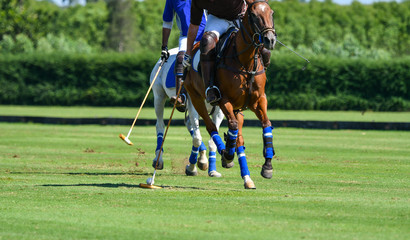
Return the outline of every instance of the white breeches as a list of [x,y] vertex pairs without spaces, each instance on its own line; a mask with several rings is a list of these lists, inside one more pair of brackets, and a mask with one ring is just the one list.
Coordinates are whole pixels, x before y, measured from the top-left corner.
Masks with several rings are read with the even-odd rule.
[[[234,21],[231,21],[219,18],[213,15],[209,14],[208,17],[206,24],[205,31],[206,32],[214,32],[217,36],[219,40],[220,36],[221,35],[227,31],[230,27],[235,26],[234,23]],[[238,20],[234,20],[239,24]]]

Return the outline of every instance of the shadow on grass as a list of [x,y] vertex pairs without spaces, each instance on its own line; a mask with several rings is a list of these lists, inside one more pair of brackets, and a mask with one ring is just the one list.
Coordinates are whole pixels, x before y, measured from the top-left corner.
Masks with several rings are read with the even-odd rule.
[[113,188],[125,187],[130,188],[140,188],[139,185],[130,184],[120,183],[101,183],[99,184],[96,183],[92,184],[49,184],[39,185],[37,186],[50,187],[85,187],[96,187]]
[[[48,175],[46,174],[53,175],[83,175],[100,176],[121,175],[128,176],[126,175],[133,176],[151,176],[151,173],[108,173],[100,172],[102,173],[79,172],[65,172],[67,173],[61,172],[10,172],[10,174],[43,174]],[[37,186],[50,187],[93,187],[116,188],[123,187],[130,188],[143,188],[138,185],[121,183],[115,183],[117,184],[109,183],[102,183],[100,184],[51,184],[39,185]],[[182,189],[205,190],[209,190],[213,191],[218,190],[222,189],[213,189],[196,187],[178,186],[168,186],[162,185],[161,187],[165,189]]]
[[[128,188],[144,188],[134,184],[118,183],[104,183],[96,184],[98,183],[94,183],[92,184],[49,184],[39,185],[37,186],[48,187],[94,187],[113,188],[125,187]],[[209,189],[197,187],[176,186],[166,186],[162,185],[161,187],[165,189],[185,189],[204,190],[220,190],[218,189]]]
[[150,173],[109,173],[103,172],[99,173],[81,172],[10,172],[10,174],[33,174],[58,175],[58,174],[63,175],[81,175],[100,176],[111,176],[109,175],[117,176],[124,175],[124,176],[128,175],[135,176],[144,176],[153,175]]

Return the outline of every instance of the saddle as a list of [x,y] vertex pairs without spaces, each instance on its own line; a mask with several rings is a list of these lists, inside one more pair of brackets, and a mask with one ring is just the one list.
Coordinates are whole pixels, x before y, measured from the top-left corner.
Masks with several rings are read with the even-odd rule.
[[[215,48],[217,55],[216,60],[216,64],[217,68],[222,59],[225,55],[226,50],[232,41],[238,31],[239,30],[235,27],[231,27],[223,34],[221,36]],[[198,45],[198,50],[194,55],[192,62],[193,70],[197,72],[202,76],[200,60],[200,56],[199,43],[197,43]]]
[[216,62],[217,66],[218,64],[221,59],[225,54],[225,51],[230,44],[232,40],[235,36],[238,31],[239,30],[235,27],[231,27],[221,36],[216,46],[216,50],[217,56]]

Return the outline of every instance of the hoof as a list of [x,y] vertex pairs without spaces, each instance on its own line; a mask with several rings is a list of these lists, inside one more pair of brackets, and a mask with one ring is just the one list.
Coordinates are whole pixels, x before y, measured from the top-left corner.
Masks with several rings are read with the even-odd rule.
[[200,152],[200,155],[198,159],[197,165],[200,170],[204,171],[208,169],[208,159],[206,157],[206,152],[205,150]]
[[189,165],[186,166],[186,170],[185,172],[187,176],[197,176],[198,174],[198,173],[195,166],[193,171],[189,170]]
[[[163,168],[163,164],[164,166],[163,161],[160,160],[158,163],[158,165],[156,169],[158,170],[162,170]],[[156,164],[156,162],[158,161],[154,160],[152,166],[155,170]]]
[[[157,170],[162,170],[164,166],[163,160],[162,157],[162,151],[158,150],[156,150],[155,155],[155,159],[154,157],[152,166],[155,170],[157,160],[159,160],[157,168]],[[158,158],[158,156],[160,153],[161,155]]]
[[273,168],[270,166],[263,165],[262,168],[261,172],[261,176],[268,179],[271,179],[273,175]]
[[234,162],[233,161],[229,162],[226,162],[222,160],[222,167],[225,168],[232,168],[234,166]]
[[216,171],[212,171],[208,173],[209,177],[214,177],[218,178],[222,177],[221,173],[220,173]]
[[244,188],[247,189],[256,189],[256,187],[253,181],[252,180],[249,175],[246,175],[243,177],[244,181]]
[[225,168],[232,168],[234,165],[234,161],[233,163],[234,158],[230,159],[227,159],[225,155],[225,151],[224,153],[223,151],[221,159],[222,167]]
[[244,188],[247,189],[256,189],[256,187],[253,181],[251,180],[249,180],[244,183]]

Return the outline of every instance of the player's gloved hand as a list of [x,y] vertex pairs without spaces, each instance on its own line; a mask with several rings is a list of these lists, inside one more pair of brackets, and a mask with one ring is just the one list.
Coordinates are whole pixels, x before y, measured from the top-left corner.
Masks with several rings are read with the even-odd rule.
[[162,46],[161,59],[163,61],[167,61],[168,57],[169,59],[170,54],[169,54],[167,46]]
[[192,60],[190,55],[186,54],[185,53],[183,59],[182,64],[185,69],[189,70],[189,69],[191,66],[191,62]]

